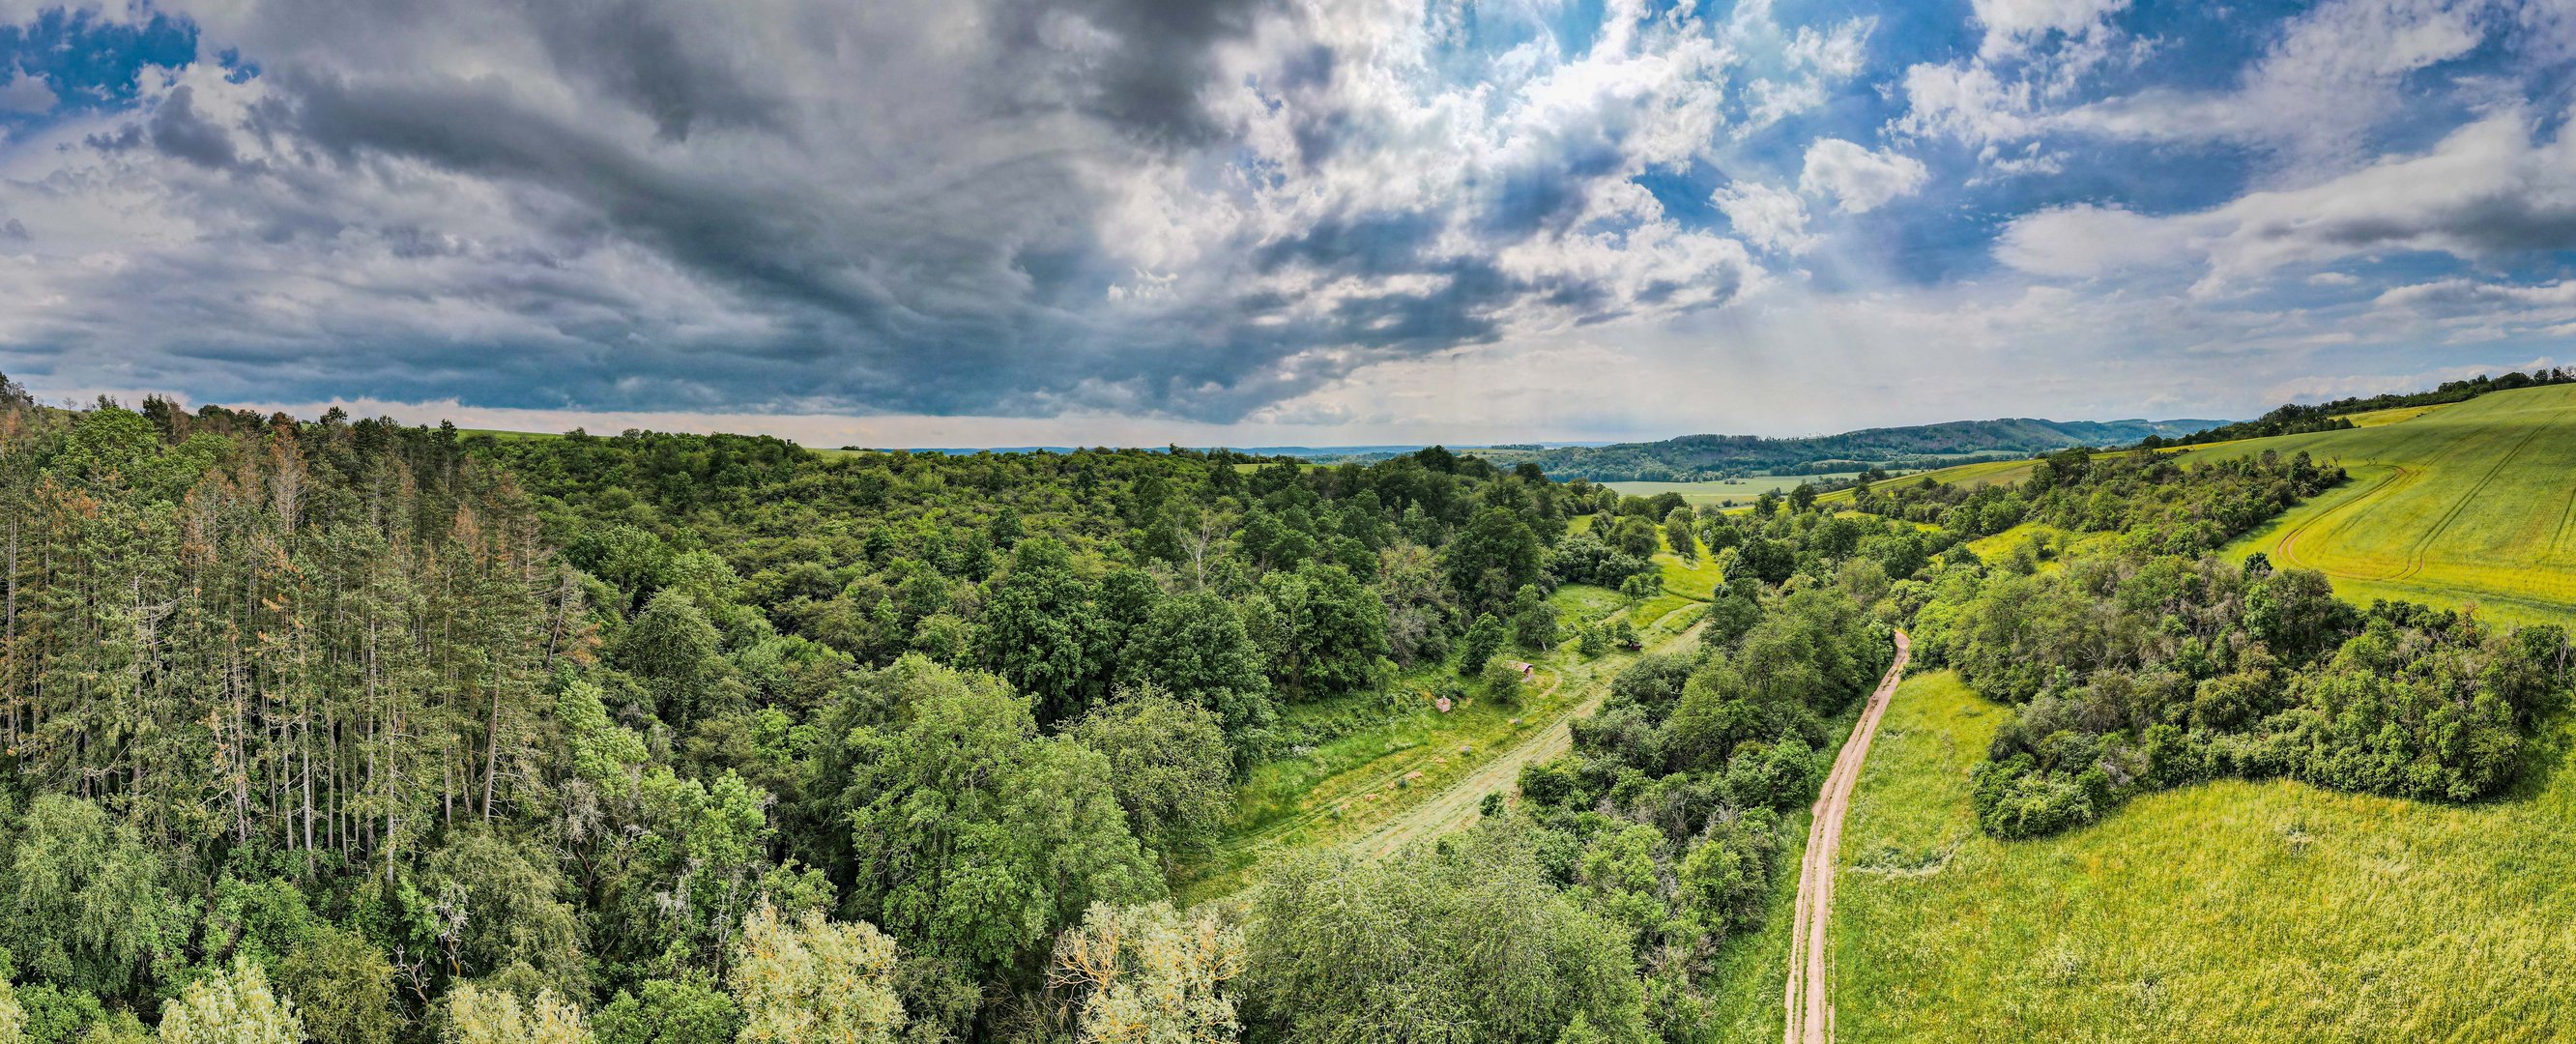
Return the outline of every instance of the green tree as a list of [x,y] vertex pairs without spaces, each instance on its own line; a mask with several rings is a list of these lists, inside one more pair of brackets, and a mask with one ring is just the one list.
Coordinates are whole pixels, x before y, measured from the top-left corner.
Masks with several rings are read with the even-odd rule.
[[1557,610],[1533,585],[1525,585],[1516,594],[1509,608],[1513,642],[1525,651],[1542,652],[1553,647],[1559,639],[1559,618]]
[[1114,770],[1105,756],[1071,738],[1041,736],[1029,702],[989,675],[965,675],[907,656],[880,680],[904,692],[891,728],[860,727],[848,738],[848,763],[854,767],[841,801],[851,828],[853,868],[849,908],[914,949],[997,977],[1011,969],[1095,901],[1135,901],[1157,897],[1162,882],[1131,834],[1111,782]]
[[1666,516],[1662,525],[1662,532],[1673,553],[1685,561],[1696,561],[1699,553],[1699,543],[1695,534],[1695,517],[1688,507],[1676,507]]
[[1108,675],[1115,636],[1098,607],[1099,587],[1077,571],[1070,550],[1058,540],[1041,537],[1022,541],[1012,552],[1007,569],[996,581],[976,632],[978,663],[1035,700],[1039,718],[1051,722],[1076,716],[1100,695],[1098,683]]
[[774,909],[763,906],[745,923],[731,978],[732,992],[743,1019],[738,1044],[891,1044],[907,1019],[895,986],[896,944],[868,923],[831,922],[812,912],[793,922],[782,920]]
[[665,589],[655,595],[618,642],[616,663],[644,681],[661,719],[683,729],[701,711],[722,668],[719,652],[720,636],[693,599],[678,589]]
[[1271,875],[1257,896],[1247,951],[1252,1019],[1289,1044],[1336,1041],[1428,1042],[1459,1041],[1554,1043],[1579,1018],[1609,1041],[1642,1042],[1652,1038],[1627,933],[1557,891],[1539,865],[1535,841],[1513,817],[1486,821],[1437,847],[1417,847],[1375,864],[1310,852],[1293,858]]
[[305,1028],[296,1015],[292,1004],[273,995],[264,973],[254,964],[239,960],[229,972],[218,972],[191,984],[178,999],[165,1004],[156,1039],[164,1044],[305,1044]]
[[1539,536],[1514,512],[1500,506],[1482,509],[1444,551],[1451,585],[1471,613],[1500,609],[1520,586],[1538,581],[1544,564]]
[[694,979],[656,979],[646,980],[633,992],[621,990],[591,1017],[591,1034],[598,1044],[733,1044],[741,1028],[741,1014],[732,997]]
[[389,1044],[399,1019],[394,1008],[394,971],[383,953],[356,933],[327,925],[311,940],[288,955],[278,968],[278,988],[293,1000],[306,1031],[317,1044]]
[[1100,753],[1110,765],[1109,782],[1137,839],[1149,848],[1166,854],[1202,839],[1221,823],[1232,806],[1232,753],[1215,714],[1150,687],[1125,690],[1111,702],[1095,708],[1076,723],[1070,734],[1078,742]]
[[1469,630],[1463,643],[1458,673],[1463,676],[1472,675],[1482,670],[1501,650],[1505,642],[1505,628],[1501,621],[1490,614],[1479,616]]
[[1377,666],[1387,650],[1385,606],[1378,597],[1341,566],[1308,562],[1292,573],[1272,573],[1262,578],[1262,594],[1267,607],[1268,643],[1275,667],[1288,691],[1304,698],[1347,693],[1367,687],[1377,678]]
[[1144,625],[1132,630],[1118,664],[1120,684],[1136,687],[1150,685],[1216,713],[1230,736],[1269,726],[1275,716],[1270,701],[1270,686],[1261,664],[1260,652],[1233,605],[1213,592],[1199,591],[1164,599],[1153,606]]

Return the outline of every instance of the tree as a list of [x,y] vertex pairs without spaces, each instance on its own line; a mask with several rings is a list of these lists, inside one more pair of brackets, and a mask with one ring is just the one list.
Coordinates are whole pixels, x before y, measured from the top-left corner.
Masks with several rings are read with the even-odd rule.
[[452,988],[446,1000],[447,1020],[441,1039],[446,1044],[588,1044],[589,1040],[579,1009],[550,990],[541,990],[531,1002],[523,1004],[520,998],[509,991],[467,982]]
[[1554,1043],[1579,1018],[1610,1041],[1641,1042],[1652,1039],[1627,934],[1556,891],[1539,864],[1535,841],[1515,817],[1487,820],[1437,847],[1415,847],[1382,862],[1360,863],[1344,856],[1302,853],[1273,873],[1257,896],[1247,952],[1251,1018],[1289,1044],[1333,1041]]
[[996,580],[976,634],[978,663],[1008,681],[1015,689],[1034,698],[1039,718],[1051,722],[1077,716],[1102,692],[1095,691],[1107,675],[1114,636],[1096,605],[1100,589],[1076,570],[1070,551],[1058,540],[1043,537],[1024,540],[1013,550],[1005,573]]
[[1521,670],[1506,657],[1498,655],[1489,659],[1480,673],[1480,684],[1487,697],[1503,705],[1517,705],[1523,685],[1524,676]]
[[4,884],[9,902],[0,916],[5,945],[26,970],[58,986],[108,998],[137,996],[143,969],[185,937],[180,905],[159,884],[159,859],[130,825],[114,824],[97,805],[75,798],[43,793],[34,800],[19,831]]
[[1233,604],[1211,591],[1196,591],[1162,600],[1153,606],[1144,625],[1133,629],[1118,662],[1119,683],[1132,687],[1150,686],[1216,713],[1229,736],[1268,726],[1276,716],[1270,702],[1270,686],[1261,664],[1261,655]]
[[1525,651],[1542,652],[1553,647],[1559,639],[1559,619],[1557,611],[1533,585],[1525,585],[1517,593],[1510,607],[1513,642]]
[[1240,1030],[1233,987],[1246,968],[1242,930],[1225,925],[1210,911],[1185,919],[1166,902],[1139,906],[1094,905],[1057,943],[1049,973],[1049,987],[1068,992],[1075,1003],[1077,1036],[1085,1044],[1222,1044],[1236,1040]]
[[642,679],[652,695],[657,714],[666,722],[685,728],[706,702],[709,687],[723,667],[718,655],[721,637],[692,598],[681,590],[666,588],[655,595],[617,644],[617,664]]
[[1792,490],[1789,497],[1790,506],[1796,511],[1802,513],[1811,509],[1815,503],[1819,492],[1811,482],[1802,482]]
[[1621,553],[1639,560],[1647,560],[1660,549],[1657,526],[1649,520],[1633,516],[1622,516],[1611,533],[1611,546]]
[[1445,550],[1451,585],[1471,613],[1499,609],[1519,587],[1539,581],[1543,566],[1540,539],[1518,515],[1505,507],[1485,507]]
[[1109,782],[1138,840],[1149,848],[1166,853],[1204,837],[1221,823],[1231,806],[1232,753],[1215,714],[1150,687],[1124,691],[1110,703],[1095,708],[1078,721],[1070,734],[1076,741],[1100,753],[1110,766]]
[[1369,686],[1377,677],[1377,666],[1386,651],[1387,616],[1382,601],[1341,566],[1308,562],[1292,573],[1272,573],[1262,578],[1261,589],[1268,608],[1269,650],[1286,689],[1303,698],[1347,693]]
[[1505,629],[1503,624],[1490,613],[1478,617],[1462,644],[1462,654],[1457,672],[1462,676],[1469,676],[1479,671],[1500,652],[1505,642]]
[[397,1018],[393,1005],[393,968],[382,952],[356,933],[327,925],[310,941],[289,954],[279,967],[278,986],[293,1001],[306,1031],[317,1044],[389,1044]]
[[832,922],[810,912],[793,923],[781,920],[774,909],[763,906],[746,922],[731,978],[733,994],[742,1016],[739,1044],[892,1044],[907,1018],[895,989],[896,944],[867,923]]
[[1029,701],[992,676],[962,674],[915,657],[904,657],[875,682],[899,692],[895,725],[854,729],[843,757],[853,767],[840,801],[851,830],[850,911],[884,928],[910,950],[950,960],[992,977],[1009,970],[1095,901],[1135,902],[1158,896],[1162,882],[1131,834],[1111,783],[1113,769],[1105,756],[1074,740],[1041,736]]
[[219,972],[191,984],[181,997],[165,1005],[156,1037],[163,1044],[303,1044],[306,1033],[291,1004],[273,995],[266,977],[257,965],[238,960],[229,972]]
[[599,1044],[735,1044],[743,1020],[733,997],[693,978],[685,979],[648,979],[635,992],[620,991],[590,1019],[592,1038]]
[[1662,526],[1663,536],[1675,555],[1687,562],[1696,561],[1699,551],[1699,545],[1694,531],[1696,519],[1688,507],[1675,507],[1664,519]]

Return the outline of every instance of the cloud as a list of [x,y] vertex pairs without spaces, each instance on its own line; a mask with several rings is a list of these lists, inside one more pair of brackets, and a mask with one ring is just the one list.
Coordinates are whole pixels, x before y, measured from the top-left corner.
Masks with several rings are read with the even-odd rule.
[[2127,7],[2129,0],[1972,0],[1974,19],[1986,28],[1979,57],[1990,60],[2017,56],[2050,37],[2079,37],[2103,30],[2108,16]]
[[[247,0],[187,7],[207,51],[237,50],[257,76],[199,63],[134,81],[135,103],[58,120],[0,151],[0,210],[55,215],[0,295],[0,349],[18,369],[94,386],[148,377],[207,396],[357,395],[493,407],[1044,414],[1106,409],[1211,421],[1240,418],[1377,362],[1488,344],[1503,336],[1721,308],[1766,278],[1741,243],[1665,210],[1635,179],[1707,162],[1741,131],[1728,110],[1730,75],[1760,47],[1729,35],[1750,25],[1612,2],[1588,45],[1564,53],[1533,14],[1524,45],[1454,52],[1471,28],[1323,0],[916,0],[865,6],[792,0],[721,12],[676,3],[459,1],[434,12],[396,1]],[[1866,19],[1796,33],[1770,25],[1765,63],[1825,83],[1857,73]]]
[[1997,241],[1996,258],[2017,269],[2042,276],[2087,277],[2118,270],[2187,265],[2199,270],[2198,291],[2204,294],[2243,292],[2282,268],[2412,253],[2432,253],[2477,263],[2499,263],[2518,257],[2576,249],[2576,147],[2563,127],[2555,140],[2536,137],[2536,121],[2518,110],[2497,113],[2458,129],[2421,154],[2384,158],[2362,169],[2297,187],[2252,192],[2212,209],[2153,217],[2089,204],[2049,209],[2015,218]]
[[1861,214],[1919,190],[1930,177],[1927,168],[1919,160],[1891,151],[1872,151],[1847,140],[1827,138],[1814,142],[1806,151],[1800,185],[1803,192],[1831,196],[1842,211]]
[[2011,221],[1994,248],[1997,259],[2012,268],[2040,276],[2088,278],[2106,274],[2168,265],[2190,257],[2190,229],[2183,223],[2157,219],[2118,208],[2082,204],[2039,211]]
[[15,75],[0,84],[0,112],[13,112],[27,114],[42,114],[52,109],[59,100],[40,75],[21,70]]
[[1809,248],[1815,240],[1805,232],[1808,219],[1803,202],[1796,193],[1755,182],[1737,182],[1717,189],[1711,203],[1726,215],[1735,232],[1749,241],[1767,249],[1795,252]]
[[2127,6],[2115,0],[1978,0],[1974,10],[1987,31],[1979,54],[1965,60],[1912,65],[1901,81],[1908,109],[1890,125],[1901,133],[1987,145],[2069,135],[2109,141],[2254,149],[2277,169],[2310,174],[2342,169],[2365,159],[2373,132],[2410,115],[2410,103],[2426,93],[2410,79],[2494,45],[2531,51],[2534,70],[2576,54],[2576,21],[2551,12],[2547,0],[2328,0],[2282,22],[2258,54],[2221,87],[2206,86],[2205,78],[2140,86],[2085,86],[2107,70],[2125,67],[2110,44],[2109,16]]

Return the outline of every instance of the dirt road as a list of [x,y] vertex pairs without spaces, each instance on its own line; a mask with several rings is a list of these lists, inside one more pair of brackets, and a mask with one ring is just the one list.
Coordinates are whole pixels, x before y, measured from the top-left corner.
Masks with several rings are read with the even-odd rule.
[[[1571,747],[1571,724],[1596,712],[1611,691],[1606,679],[1593,683],[1578,703],[1545,730],[1526,738],[1451,785],[1448,789],[1351,842],[1350,851],[1364,859],[1384,858],[1412,842],[1470,826],[1481,817],[1480,805],[1486,794],[1513,791],[1522,767],[1565,753]],[[1698,632],[1695,625],[1648,644],[1647,653],[1671,652],[1690,647]],[[1648,627],[1659,627],[1675,613],[1669,613]]]
[[1784,999],[1787,1016],[1785,1044],[1830,1044],[1833,1038],[1831,907],[1836,858],[1844,820],[1857,777],[1875,731],[1907,663],[1911,639],[1901,631],[1895,635],[1895,661],[1872,696],[1833,765],[1813,812],[1810,834],[1804,855],[1795,911],[1790,967]]

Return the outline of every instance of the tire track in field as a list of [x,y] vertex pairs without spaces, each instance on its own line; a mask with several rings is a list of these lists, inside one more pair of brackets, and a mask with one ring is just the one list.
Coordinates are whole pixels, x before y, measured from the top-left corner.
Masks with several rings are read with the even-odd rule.
[[2479,480],[2455,501],[2439,520],[2416,543],[2410,554],[2410,564],[2393,579],[2400,582],[2411,579],[2421,573],[2428,563],[2430,549],[2440,537],[2526,447],[2549,427],[2545,424],[2535,425],[2526,435],[2496,461]]
[[2392,487],[2415,474],[2413,469],[2394,465],[2392,472],[2348,500],[2313,515],[2295,525],[2273,544],[2284,566],[2314,568],[2324,572],[2334,572],[2320,565],[2312,566],[2298,555],[2297,547],[2299,540],[2320,525],[2354,512],[2376,500],[2395,491]]

